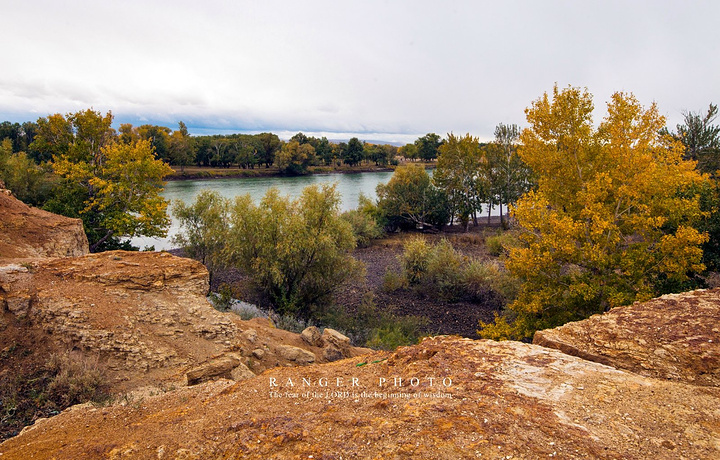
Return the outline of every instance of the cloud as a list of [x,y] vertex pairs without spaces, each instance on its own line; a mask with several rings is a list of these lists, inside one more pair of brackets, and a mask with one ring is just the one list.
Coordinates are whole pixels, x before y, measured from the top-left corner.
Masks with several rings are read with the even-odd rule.
[[714,58],[714,18],[720,16],[720,6],[714,2],[649,1],[627,2],[509,1],[505,2],[355,1],[259,2],[209,1],[142,2],[135,0],[119,3],[80,1],[62,3],[30,0],[5,8],[0,40],[18,45],[0,76],[0,116],[63,113],[88,107],[111,111],[119,118],[174,125],[181,119],[204,129],[399,135],[407,136],[428,133],[469,132],[488,140],[498,122],[524,124],[524,108],[555,84],[585,86],[595,95],[596,106],[602,108],[614,90],[632,91],[646,105],[656,100],[672,126],[681,120],[682,110],[699,110],[720,99],[715,83],[720,75],[720,62]]

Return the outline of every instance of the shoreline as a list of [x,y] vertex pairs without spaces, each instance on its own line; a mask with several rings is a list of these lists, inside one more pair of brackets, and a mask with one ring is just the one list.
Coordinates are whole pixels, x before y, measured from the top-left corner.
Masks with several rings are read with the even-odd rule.
[[[166,181],[203,180],[245,178],[286,177],[298,177],[304,175],[294,176],[284,174],[275,168],[265,168],[263,167],[251,169],[220,168],[208,167],[196,167],[186,168],[186,172],[182,173],[173,166],[171,166],[175,172],[162,179]],[[396,168],[393,166],[382,167],[378,166],[366,166],[354,168],[335,168],[319,166],[320,167],[314,167],[304,176],[313,175],[346,174],[354,174],[378,172],[393,172]],[[423,163],[417,162],[427,169],[435,169],[435,163]]]

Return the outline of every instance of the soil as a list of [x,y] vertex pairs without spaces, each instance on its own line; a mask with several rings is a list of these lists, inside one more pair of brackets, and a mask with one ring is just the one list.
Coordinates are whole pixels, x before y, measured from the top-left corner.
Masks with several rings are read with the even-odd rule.
[[[353,256],[364,263],[366,267],[365,277],[340,287],[336,294],[336,304],[352,314],[366,296],[370,293],[378,309],[388,310],[400,316],[412,316],[423,317],[427,320],[422,332],[429,335],[456,335],[476,339],[479,321],[489,322],[493,320],[495,313],[500,311],[503,305],[502,299],[495,293],[490,291],[479,301],[468,301],[448,302],[416,289],[400,289],[389,293],[383,289],[383,278],[388,271],[400,273],[400,265],[398,257],[402,252],[403,244],[408,238],[421,236],[432,242],[437,242],[444,238],[449,239],[455,248],[467,256],[486,259],[494,258],[487,251],[484,244],[485,236],[496,234],[500,228],[498,218],[494,218],[489,225],[484,217],[477,226],[470,225],[467,232],[459,226],[451,226],[438,233],[396,233],[374,241],[367,247],[354,249]],[[252,303],[262,304],[262,300],[255,294],[249,279],[236,270],[231,269],[215,275],[211,281],[211,290],[217,292],[222,284],[232,285],[233,296]]]

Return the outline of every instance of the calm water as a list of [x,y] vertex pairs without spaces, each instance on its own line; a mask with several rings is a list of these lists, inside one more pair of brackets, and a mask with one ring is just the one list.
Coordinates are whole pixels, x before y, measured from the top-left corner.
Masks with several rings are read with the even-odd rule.
[[[299,197],[304,187],[314,184],[336,183],[342,198],[341,211],[357,208],[360,193],[373,199],[377,198],[374,190],[379,183],[385,183],[392,177],[392,172],[371,172],[369,173],[316,175],[292,177],[244,178],[201,180],[173,181],[168,182],[162,195],[171,201],[181,200],[187,203],[193,202],[201,190],[209,190],[216,191],[223,196],[231,199],[240,195],[249,194],[258,203],[270,187],[277,187],[283,195],[288,195],[294,198]],[[133,238],[133,245],[138,246],[142,249],[147,246],[154,246],[156,250],[171,249],[170,238],[179,231],[179,224],[174,218],[167,237],[163,239],[153,238]]]

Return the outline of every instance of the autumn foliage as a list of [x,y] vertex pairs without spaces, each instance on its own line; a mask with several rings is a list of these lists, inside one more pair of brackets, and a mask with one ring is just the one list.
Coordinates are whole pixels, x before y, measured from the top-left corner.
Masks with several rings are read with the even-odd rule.
[[510,249],[506,268],[523,282],[519,295],[503,316],[497,316],[494,324],[482,324],[481,336],[495,338],[530,338],[535,330],[551,327],[638,300],[648,299],[658,294],[663,283],[686,280],[689,273],[703,271],[701,245],[708,237],[692,227],[701,215],[696,191],[706,178],[696,171],[694,162],[683,160],[684,146],[670,136],[661,134],[665,121],[654,104],[644,109],[632,94],[616,93],[608,104],[608,114],[596,129],[591,116],[594,108],[591,93],[575,88],[555,89],[551,95],[546,94],[525,111],[530,126],[521,133],[520,157],[536,174],[539,187],[521,198],[514,209],[514,216],[521,229],[521,245]]

